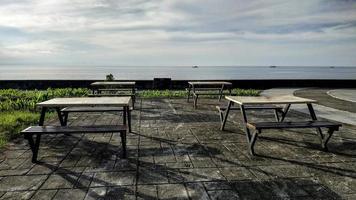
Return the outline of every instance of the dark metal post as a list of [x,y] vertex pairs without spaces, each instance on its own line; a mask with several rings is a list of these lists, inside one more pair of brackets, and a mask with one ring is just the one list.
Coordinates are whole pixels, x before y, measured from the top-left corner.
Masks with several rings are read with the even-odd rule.
[[63,118],[60,108],[57,107],[56,110],[58,116],[61,126],[65,126],[66,124]]
[[[307,103],[308,109],[310,113],[310,115],[313,121],[317,121],[317,118],[315,112],[311,103]],[[316,128],[318,133],[319,133],[322,145],[323,145],[324,136],[322,132],[321,128],[317,127],[319,128]]]
[[288,112],[291,105],[292,104],[288,104],[283,108],[282,112],[282,116],[281,117],[280,122],[283,122]]
[[220,130],[224,130],[224,129],[227,119],[230,109],[233,103],[234,102],[230,101],[229,100],[227,108],[223,117],[223,120],[222,121]]
[[187,102],[189,102],[190,96],[191,86],[189,83],[187,94]]
[[47,107],[42,107],[41,109],[41,113],[39,121],[39,126],[43,126],[44,124],[45,116],[47,109]]

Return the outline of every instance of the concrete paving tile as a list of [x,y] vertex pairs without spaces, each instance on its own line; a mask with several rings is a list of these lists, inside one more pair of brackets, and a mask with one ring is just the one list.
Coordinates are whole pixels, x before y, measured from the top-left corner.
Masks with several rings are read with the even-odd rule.
[[79,189],[60,189],[55,195],[53,199],[54,200],[62,200],[64,199],[69,200],[73,200],[84,199],[84,198],[86,194],[86,188],[85,190]]
[[35,194],[32,196],[31,200],[37,200],[52,199],[57,192],[56,188],[55,190],[37,190]]
[[164,184],[162,185],[158,185],[158,198],[161,199],[189,199],[187,191],[183,184]]
[[203,183],[206,189],[209,190],[231,190],[232,188],[230,183],[228,182],[222,181],[218,181],[220,182],[205,182]]
[[72,188],[76,183],[80,174],[52,174],[46,181],[41,188],[42,189],[57,189]]
[[223,176],[227,178],[229,181],[242,180],[250,180],[255,178],[255,177],[250,171],[243,167],[230,167],[226,168],[221,168],[220,170]]
[[157,197],[158,193],[157,189],[157,185],[138,185],[137,188],[137,198],[140,200],[151,200],[159,198]]
[[84,200],[104,200],[106,194],[107,188],[105,187],[96,187],[94,188],[89,188]]
[[210,191],[208,192],[211,199],[214,200],[221,200],[225,199],[234,200],[239,200],[240,198],[237,192],[236,192],[232,190],[216,190],[214,191]]
[[46,175],[34,175],[32,176],[11,176],[5,177],[0,180],[0,191],[7,191],[26,190],[33,190],[38,189],[38,188],[44,181],[47,177]]
[[202,183],[187,183],[186,186],[188,193],[190,199],[203,200],[210,200],[209,196]]
[[168,183],[168,176],[167,171],[161,170],[155,170],[140,168],[139,173],[138,180],[138,184],[153,184]]
[[25,200],[30,199],[34,192],[35,191],[20,191],[16,192],[6,192],[0,199],[1,200]]
[[112,200],[121,199],[126,200],[126,199],[130,200],[134,200],[136,199],[135,194],[135,188],[133,187],[127,186],[123,186],[121,187],[109,187],[107,190],[106,197],[105,195],[105,200]]
[[90,185],[90,187],[105,186],[114,186],[129,185],[133,185],[136,181],[136,172],[127,171],[125,172],[99,172],[95,173],[95,174],[92,181]]

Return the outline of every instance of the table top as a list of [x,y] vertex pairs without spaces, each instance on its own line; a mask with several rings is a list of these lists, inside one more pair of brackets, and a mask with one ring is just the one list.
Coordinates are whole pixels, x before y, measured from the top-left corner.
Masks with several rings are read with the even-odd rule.
[[77,106],[110,106],[117,107],[128,106],[130,105],[131,97],[76,97],[74,98],[56,98],[45,101],[37,104],[37,106],[42,107],[58,107]]
[[192,82],[188,82],[188,84],[193,85],[232,85],[232,83],[231,82],[219,81],[196,81]]
[[282,96],[274,96],[270,97],[260,96],[255,97],[251,96],[225,96],[226,99],[238,104],[242,105],[249,104],[299,104],[314,103],[318,102],[315,100],[298,97],[291,95],[284,95]]
[[132,82],[116,81],[100,81],[102,82],[97,82],[91,83],[91,86],[133,86],[137,83],[136,82]]

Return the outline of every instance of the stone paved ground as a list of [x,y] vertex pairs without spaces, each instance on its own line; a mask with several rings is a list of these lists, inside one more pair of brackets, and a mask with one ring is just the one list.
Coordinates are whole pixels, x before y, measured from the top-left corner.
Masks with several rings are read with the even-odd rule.
[[[251,159],[247,153],[245,136],[242,131],[238,111],[232,112],[227,127],[227,131],[219,131],[219,118],[215,108],[217,100],[201,100],[198,110],[193,110],[191,104],[187,104],[184,99],[157,99],[138,101],[137,109],[133,113],[133,133],[128,134],[128,160],[120,159],[120,142],[118,134],[92,134],[67,136],[63,135],[43,137],[39,158],[44,163],[35,165],[30,162],[31,153],[26,141],[19,139],[8,146],[0,155],[0,199],[205,199],[356,199],[356,128],[346,125],[333,137],[329,145],[331,152],[327,153],[319,150],[318,139],[313,130],[275,131],[266,131],[257,142],[256,149],[257,156]],[[113,114],[95,114],[74,114],[70,117],[71,125],[106,124],[119,124],[120,116]],[[249,111],[250,120],[265,119],[273,120],[273,114],[268,112]],[[292,112],[289,118],[306,118],[304,114]],[[58,122],[52,120],[51,124]]]

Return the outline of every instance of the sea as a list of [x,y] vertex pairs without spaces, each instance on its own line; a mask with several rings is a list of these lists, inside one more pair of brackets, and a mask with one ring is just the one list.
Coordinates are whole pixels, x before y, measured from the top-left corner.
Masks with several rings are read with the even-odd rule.
[[252,80],[275,79],[356,79],[356,67],[323,66],[325,67],[307,66],[47,66],[17,65],[0,65],[0,80],[96,80],[105,79],[107,74],[113,74],[116,80],[151,80],[154,78],[170,78],[173,80]]

